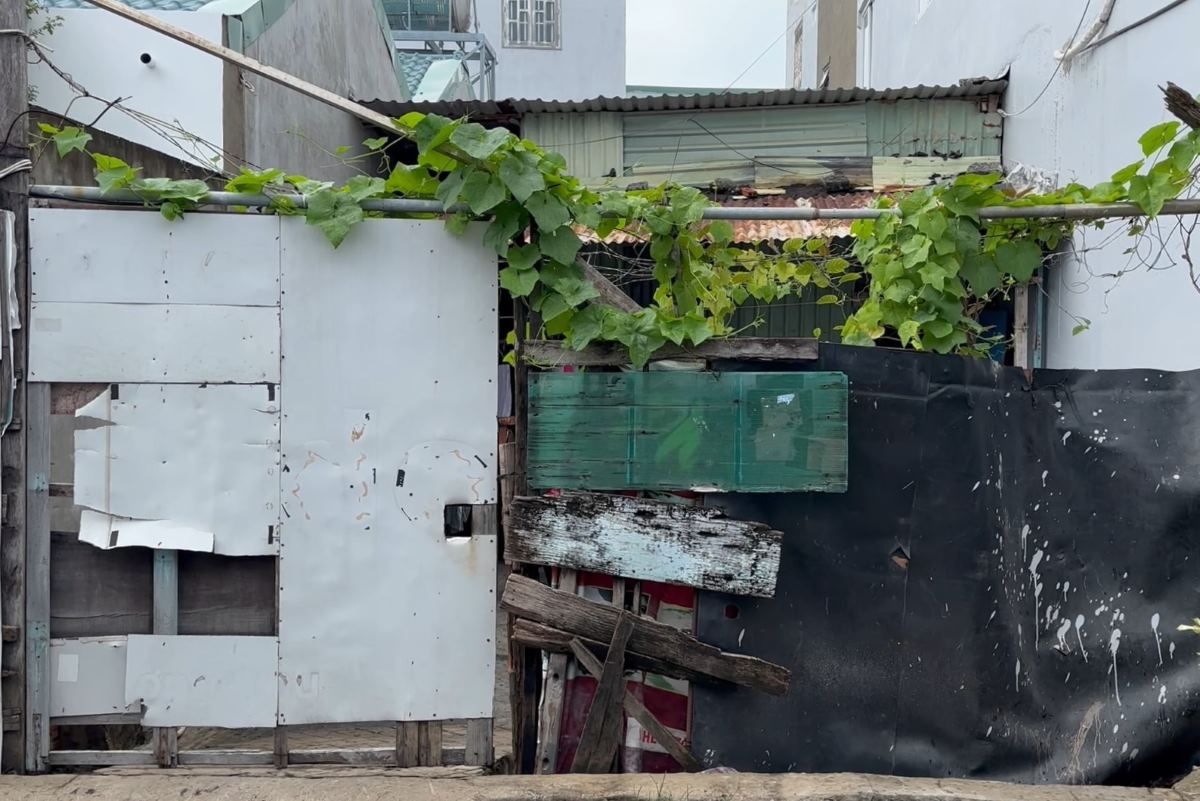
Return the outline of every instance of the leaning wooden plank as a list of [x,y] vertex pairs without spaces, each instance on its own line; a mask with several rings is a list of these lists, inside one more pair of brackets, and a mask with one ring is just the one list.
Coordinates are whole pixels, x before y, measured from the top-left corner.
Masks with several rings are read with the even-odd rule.
[[[819,346],[817,340],[808,338],[756,338],[746,337],[714,340],[689,348],[666,345],[651,356],[651,361],[687,359],[716,359],[749,360],[778,362],[811,361],[818,357]],[[628,350],[620,345],[604,343],[591,345],[581,350],[572,350],[561,340],[530,340],[525,343],[524,357],[529,363],[551,365],[571,364],[581,366],[624,366],[629,364]]]
[[718,509],[608,494],[567,492],[555,497],[525,497],[515,499],[511,514],[511,528],[505,543],[505,556],[508,560],[573,568],[647,580],[668,582],[735,594],[768,597],[774,596],[783,535],[764,524],[732,520]]
[[634,628],[634,616],[620,612],[606,659],[598,677],[597,688],[585,720],[571,768],[573,773],[610,773],[623,728],[622,708],[625,693],[624,678],[625,650]]
[[[536,757],[536,770],[538,774],[552,774],[556,772],[559,738],[560,738],[567,671],[567,651],[550,653],[547,663],[546,676],[543,689],[538,730],[538,743]],[[559,570],[558,586],[561,591],[575,593],[577,584],[577,572],[571,569]],[[510,527],[508,537],[512,536]]]
[[583,269],[586,277],[593,285],[601,295],[595,301],[602,305],[611,307],[623,312],[632,313],[642,310],[642,306],[639,304],[612,282],[597,269],[582,259],[577,259],[577,265]]
[[[699,772],[702,767],[698,761],[668,729],[631,693],[626,690],[623,701],[625,711],[642,725],[653,737],[655,741],[688,772]],[[587,672],[597,679],[601,677],[604,665],[578,638],[573,638],[570,643],[571,651]]]
[[[686,667],[696,672],[775,695],[786,694],[790,677],[788,669],[753,657],[726,653],[665,624],[638,617],[628,646],[632,652]],[[500,603],[503,608],[519,616],[592,640],[610,641],[622,611],[605,604],[598,604],[580,597],[553,589],[526,577],[511,575],[508,580]]]
[[[513,642],[528,648],[535,648],[556,656],[571,653],[570,645],[571,639],[579,639],[595,654],[602,656],[606,653],[608,643],[582,637],[529,620],[518,619],[514,624],[511,635]],[[629,651],[626,656],[626,663],[629,668],[711,685],[727,685],[728,683],[685,667]]]

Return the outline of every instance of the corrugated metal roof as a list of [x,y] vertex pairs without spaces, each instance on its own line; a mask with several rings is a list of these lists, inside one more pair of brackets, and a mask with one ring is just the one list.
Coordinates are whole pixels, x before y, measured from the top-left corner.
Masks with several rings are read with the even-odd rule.
[[[120,0],[125,4],[139,10],[146,11],[195,11],[206,5],[211,0]],[[40,0],[40,4],[50,8],[61,9],[97,8],[85,0]]]
[[[734,243],[748,244],[766,241],[784,241],[790,239],[849,237],[851,221],[845,220],[731,220],[734,230]],[[780,195],[762,195],[721,200],[721,206],[732,208],[790,208],[851,209],[868,207],[881,195],[871,192],[849,192],[797,198]],[[645,240],[634,232],[615,230],[604,240],[608,244],[633,244]],[[595,241],[595,237],[582,232],[585,241]]]
[[1007,80],[970,81],[954,86],[920,86],[878,90],[861,88],[806,90],[776,90],[756,92],[732,92],[697,95],[663,95],[648,97],[601,97],[578,101],[555,101],[536,99],[512,99],[492,101],[456,101],[429,103],[400,103],[376,100],[361,101],[376,111],[395,117],[414,111],[442,114],[449,117],[520,115],[530,113],[547,113],[609,111],[629,112],[648,111],[672,111],[856,103],[860,102],[985,97],[1002,95],[1007,85]]

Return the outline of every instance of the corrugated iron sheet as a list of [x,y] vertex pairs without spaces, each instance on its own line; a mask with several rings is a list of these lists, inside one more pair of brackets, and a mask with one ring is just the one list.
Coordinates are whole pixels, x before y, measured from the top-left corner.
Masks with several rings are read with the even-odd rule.
[[888,89],[868,89],[860,88],[805,90],[779,90],[748,92],[730,92],[696,95],[662,95],[650,97],[601,97],[579,101],[553,101],[537,99],[511,99],[492,101],[449,101],[433,103],[407,103],[378,100],[361,101],[375,110],[396,117],[411,111],[418,111],[453,116],[490,116],[593,111],[680,111],[704,109],[723,109],[783,106],[840,104],[873,101],[923,100],[943,98],[980,98],[1002,95],[1007,86],[1007,80],[966,81],[954,86],[919,86]]
[[624,138],[622,114],[608,112],[562,115],[556,114],[528,114],[522,121],[523,136],[537,143],[547,150],[560,153],[565,157],[572,173],[586,180],[600,178],[613,172],[620,174],[624,166],[623,142]]

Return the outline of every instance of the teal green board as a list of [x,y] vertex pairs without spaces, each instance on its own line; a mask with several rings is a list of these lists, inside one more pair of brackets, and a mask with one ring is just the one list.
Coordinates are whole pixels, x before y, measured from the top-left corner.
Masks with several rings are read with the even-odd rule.
[[847,491],[847,377],[840,373],[649,372],[645,373],[543,373],[530,375],[527,470],[530,486],[539,489],[624,490],[685,490],[742,492]]

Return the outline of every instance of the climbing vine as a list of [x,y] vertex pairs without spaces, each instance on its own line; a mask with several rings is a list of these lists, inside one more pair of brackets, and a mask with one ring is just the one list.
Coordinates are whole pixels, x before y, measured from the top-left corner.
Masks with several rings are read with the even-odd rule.
[[[697,189],[669,184],[641,191],[594,191],[566,172],[565,159],[505,130],[414,112],[395,121],[398,136],[416,143],[417,163],[392,165],[385,155],[395,138],[381,137],[363,142],[368,154],[384,157],[386,175],[358,175],[341,186],[273,170],[243,170],[225,184],[226,191],[269,195],[273,213],[302,214],[337,247],[361,220],[379,213],[364,211],[363,202],[381,198],[435,198],[447,212],[446,228],[461,236],[473,219],[487,219],[482,242],[506,261],[499,275],[501,287],[536,311],[546,336],[562,336],[573,350],[601,341],[622,343],[638,368],[668,342],[685,347],[732,334],[733,311],[751,299],[767,303],[816,287],[818,304],[849,305],[854,288],[866,282],[866,296],[840,329],[842,341],[863,346],[893,336],[904,346],[942,353],[985,354],[997,339],[978,319],[989,302],[1031,282],[1044,260],[1082,225],[1104,224],[1047,218],[982,219],[979,211],[986,207],[1131,202],[1150,219],[1194,182],[1200,134],[1171,121],[1152,128],[1139,139],[1144,157],[1095,187],[1073,184],[1051,193],[1020,195],[1004,186],[999,175],[966,174],[948,183],[878,200],[885,216],[855,222],[853,254],[840,254],[828,239],[792,240],[775,252],[736,246],[731,223],[702,219],[713,203]],[[603,305],[578,256],[586,237],[600,242],[619,229],[646,241],[656,283],[653,304],[632,314]],[[172,220],[202,204],[210,189],[201,181],[142,177],[138,168],[88,149],[91,136],[77,127],[40,126],[44,138],[62,156],[81,151],[94,161],[96,181],[103,191],[128,190]],[[297,193],[304,197],[303,209],[287,199]]]

